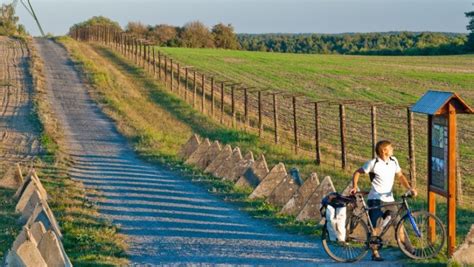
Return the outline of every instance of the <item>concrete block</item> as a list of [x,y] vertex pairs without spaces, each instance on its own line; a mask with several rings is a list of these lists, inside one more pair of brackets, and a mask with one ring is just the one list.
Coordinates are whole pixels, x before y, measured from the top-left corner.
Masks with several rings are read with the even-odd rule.
[[17,251],[20,246],[27,241],[32,241],[36,246],[39,240],[35,239],[35,238],[32,234],[29,228],[24,226],[22,229],[22,230],[15,239],[15,240],[12,245],[11,250],[13,252]]
[[30,231],[32,236],[36,242],[38,244],[41,240],[41,239],[46,232],[46,230],[42,222],[38,221],[38,222],[33,223],[30,228]]
[[249,197],[250,199],[261,198],[265,198],[269,196],[278,185],[287,175],[286,168],[285,170],[285,165],[282,163],[280,163],[275,166],[272,169],[264,178],[251,194]]
[[15,199],[19,199],[31,180],[32,176],[32,170],[30,170],[27,175],[24,179],[23,183],[19,186],[14,196]]
[[193,165],[197,166],[197,164],[205,155],[211,146],[211,144],[208,138],[206,138],[188,158],[185,162],[187,164]]
[[336,191],[330,177],[326,176],[310,197],[301,211],[298,215],[296,219],[299,221],[305,221],[309,220],[320,221],[321,217],[319,209],[320,209],[320,204],[322,199],[328,194]]
[[57,236],[61,239],[62,238],[62,234],[60,230],[59,226],[54,215],[51,210],[47,205],[47,203],[43,202],[36,206],[33,213],[29,218],[26,224],[29,229],[32,225],[37,222],[42,222],[46,230],[51,230],[55,232]]
[[22,184],[15,193],[14,198],[17,199],[21,198],[24,192],[32,181],[34,182],[37,189],[41,194],[44,199],[46,200],[48,199],[48,195],[36,173],[34,169],[30,169],[29,173]]
[[4,175],[4,176],[0,181],[0,187],[4,188],[13,189],[18,189],[22,184],[24,180],[21,169],[19,164],[16,164],[10,168],[8,168]]
[[198,135],[194,134],[193,134],[186,143],[182,146],[180,152],[179,150],[178,156],[183,159],[187,159],[197,148],[200,145],[201,141]]
[[208,165],[204,171],[204,172],[208,173],[212,173],[216,171],[226,160],[232,156],[232,149],[230,145],[226,145],[212,162]]
[[15,250],[11,250],[7,258],[6,262],[7,262],[6,266],[23,267],[48,267],[37,247],[37,244],[32,241],[28,240],[23,243]]
[[287,175],[282,181],[273,191],[268,198],[267,201],[272,204],[276,206],[281,207],[285,205],[294,195],[298,190],[300,186],[298,182],[293,176],[289,175]]
[[232,171],[239,163],[243,158],[239,147],[235,147],[230,158],[223,162],[223,164],[217,168],[213,175],[217,177],[220,177],[225,180],[231,180],[232,182]]
[[[20,223],[25,223],[32,214],[37,205],[41,203],[46,203],[42,198],[38,190],[34,190],[32,194],[27,194],[26,190],[25,192],[24,197],[20,199],[19,203],[16,207],[16,212],[21,213],[19,220]],[[27,195],[29,195],[29,198],[26,198]],[[21,206],[18,205],[23,205]]]
[[225,179],[235,182],[236,181],[253,165],[255,161],[254,160],[253,154],[250,150],[246,155],[241,161],[239,161],[231,171],[229,175]]
[[263,154],[261,154],[258,160],[253,163],[251,167],[246,170],[236,182],[236,186],[256,188],[257,186],[264,178],[269,172],[268,166],[266,162],[265,158]]
[[319,185],[319,181],[317,173],[312,173],[309,177],[298,190],[294,196],[287,202],[280,212],[280,213],[290,215],[297,216],[303,208],[307,201]]
[[43,234],[40,242],[39,242],[37,247],[43,258],[49,267],[57,267],[72,266],[67,256],[64,252],[63,246],[60,241],[56,235],[53,231],[50,230]]
[[214,141],[210,146],[206,152],[195,164],[198,167],[203,170],[207,168],[207,167],[217,156],[221,151],[221,146],[219,142],[218,141]]
[[43,187],[43,190],[41,190],[42,187],[37,186],[39,185],[35,180],[31,180],[28,184],[28,185],[20,197],[16,206],[16,212],[22,212],[24,208],[27,204],[31,197],[35,192],[39,194],[39,195],[42,199],[46,199],[46,193]]
[[474,265],[474,224],[472,224],[469,232],[466,237],[464,241],[457,249],[453,255],[453,260],[464,266],[465,265],[467,266]]

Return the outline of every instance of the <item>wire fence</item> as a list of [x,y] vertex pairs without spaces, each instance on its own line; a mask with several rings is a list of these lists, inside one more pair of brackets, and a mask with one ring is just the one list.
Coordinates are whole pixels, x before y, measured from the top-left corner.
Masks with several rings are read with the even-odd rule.
[[[408,105],[389,105],[382,103],[355,101],[322,100],[273,88],[264,88],[250,87],[235,80],[225,80],[177,61],[145,40],[139,39],[129,34],[114,31],[105,27],[84,27],[71,30],[70,34],[75,40],[99,42],[116,50],[165,84],[166,88],[203,113],[222,125],[257,134],[261,138],[279,145],[292,148],[296,153],[314,158],[315,163],[338,166],[344,169],[354,169],[366,160],[375,156],[373,147],[378,140],[386,139],[395,144],[397,158],[412,184],[416,184],[420,188],[427,188],[427,153],[428,123],[427,116],[413,114]],[[459,204],[474,206],[474,152],[474,122],[471,117],[459,115],[458,144],[459,149],[458,166],[457,200]]]

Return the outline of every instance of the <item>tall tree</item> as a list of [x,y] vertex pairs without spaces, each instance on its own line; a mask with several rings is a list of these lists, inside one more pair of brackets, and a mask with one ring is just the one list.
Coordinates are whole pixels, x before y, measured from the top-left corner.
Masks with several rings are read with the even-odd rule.
[[15,14],[15,8],[14,8],[13,4],[2,4],[1,8],[0,19],[0,35],[5,35],[7,36],[19,34],[23,34],[24,32],[24,27],[21,25],[17,25],[19,19]]
[[202,22],[198,21],[193,21],[185,24],[184,29],[181,35],[181,41],[185,47],[196,48],[210,48],[214,47],[214,42],[212,34],[209,30]]
[[117,31],[122,31],[122,30],[118,22],[112,20],[106,17],[102,16],[93,16],[93,17],[85,21],[75,24],[70,28],[70,32],[71,32],[76,28],[86,27],[91,26],[99,26],[97,25],[104,26],[108,26],[112,28]]
[[466,44],[466,46],[467,50],[472,51],[474,51],[474,11],[470,11],[465,13],[466,17],[470,19],[470,21],[466,28],[470,31],[471,31],[469,35],[468,36],[468,40]]
[[160,24],[160,25],[155,26],[152,32],[151,37],[161,45],[168,46],[174,45],[172,44],[177,42],[176,41],[178,33],[178,27],[173,26],[164,24]]
[[225,25],[223,23],[219,23],[212,28],[212,32],[214,39],[216,48],[233,49],[239,49],[239,44],[236,37],[233,26],[231,24]]
[[129,22],[126,26],[126,32],[131,33],[137,36],[144,37],[146,36],[149,30],[147,26],[140,22]]

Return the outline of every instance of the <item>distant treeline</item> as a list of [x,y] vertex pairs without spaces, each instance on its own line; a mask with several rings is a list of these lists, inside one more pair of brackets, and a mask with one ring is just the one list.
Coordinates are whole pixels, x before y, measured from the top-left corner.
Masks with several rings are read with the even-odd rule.
[[328,54],[350,54],[373,55],[432,55],[461,54],[467,52],[465,45],[467,41],[467,35],[463,34],[423,32],[419,33],[411,32],[389,32],[385,33],[358,33],[334,34],[238,34],[237,38],[243,50],[291,53]]
[[[195,21],[187,23],[181,27],[167,24],[151,25],[146,25],[139,22],[129,22],[125,27],[124,31],[135,36],[149,40],[161,46],[174,47],[205,48],[218,48],[238,50],[277,52],[287,53],[324,54],[389,55],[439,55],[460,54],[474,52],[474,19],[472,19],[467,29],[471,31],[470,35],[465,34],[426,32],[401,32],[367,33],[321,34],[236,34],[232,25],[220,23],[210,28],[199,21]],[[76,28],[97,25],[106,25],[122,32],[122,30],[118,23],[105,17],[98,16],[72,26],[71,30]],[[474,18],[474,12],[466,13],[467,18]]]

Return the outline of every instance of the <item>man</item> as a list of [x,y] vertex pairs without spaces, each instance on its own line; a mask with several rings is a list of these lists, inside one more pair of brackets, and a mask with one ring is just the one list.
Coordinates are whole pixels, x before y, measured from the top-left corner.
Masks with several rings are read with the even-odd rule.
[[[386,140],[377,142],[375,150],[376,150],[377,158],[368,161],[360,168],[353,173],[353,187],[349,193],[354,194],[358,191],[358,181],[361,174],[369,174],[371,181],[371,189],[368,196],[368,206],[372,207],[391,202],[395,202],[392,191],[394,183],[395,177],[399,178],[402,185],[411,191],[413,196],[417,195],[416,189],[412,188],[403,173],[396,158],[393,155],[393,148],[391,142]],[[375,229],[375,234],[380,231],[381,226],[376,224],[380,218],[384,218],[384,212],[387,217],[392,211],[392,215],[396,213],[396,206],[389,206],[389,207],[370,210],[369,213],[370,219],[372,224]],[[377,261],[383,261],[383,258],[381,257],[377,248],[373,248],[372,260]],[[400,238],[404,239],[404,235]]]

